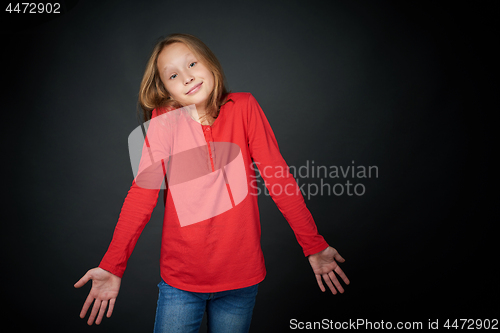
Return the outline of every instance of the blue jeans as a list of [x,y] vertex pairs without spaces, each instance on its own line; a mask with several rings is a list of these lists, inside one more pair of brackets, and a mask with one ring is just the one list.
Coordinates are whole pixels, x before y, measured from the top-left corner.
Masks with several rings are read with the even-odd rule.
[[247,333],[249,329],[258,288],[258,284],[245,288],[212,293],[200,293],[185,291],[175,288],[162,281],[158,284],[159,292],[154,329],[154,333],[162,333],[179,332],[184,333],[199,332],[200,327],[205,311],[207,312],[208,332],[213,333]]

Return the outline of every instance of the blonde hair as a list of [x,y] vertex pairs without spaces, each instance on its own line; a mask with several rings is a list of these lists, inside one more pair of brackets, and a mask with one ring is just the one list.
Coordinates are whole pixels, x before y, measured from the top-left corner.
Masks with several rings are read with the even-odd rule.
[[142,110],[143,121],[151,119],[153,110],[156,108],[158,113],[166,112],[183,106],[177,101],[173,100],[163,84],[161,80],[157,65],[157,59],[162,50],[167,46],[174,43],[184,43],[203,64],[213,73],[214,79],[214,88],[206,103],[206,113],[202,118],[209,116],[217,119],[221,106],[228,102],[227,97],[231,91],[227,91],[225,85],[225,77],[221,66],[218,60],[211,50],[199,39],[193,35],[176,33],[168,36],[158,42],[154,47],[148,62],[146,68],[140,87],[139,96],[139,104]]

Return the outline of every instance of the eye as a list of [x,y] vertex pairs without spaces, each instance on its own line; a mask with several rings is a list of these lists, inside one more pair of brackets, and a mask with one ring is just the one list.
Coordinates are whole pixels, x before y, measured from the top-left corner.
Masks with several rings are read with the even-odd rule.
[[169,79],[174,79],[177,75],[178,74],[174,74],[170,76]]
[[193,67],[196,63],[197,62],[192,62],[191,64],[190,62],[189,68]]

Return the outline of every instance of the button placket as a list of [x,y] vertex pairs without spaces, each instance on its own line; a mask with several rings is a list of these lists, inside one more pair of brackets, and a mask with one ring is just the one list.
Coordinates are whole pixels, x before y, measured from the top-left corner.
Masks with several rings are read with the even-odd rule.
[[210,127],[209,128],[208,135],[210,143],[210,154],[212,159],[214,160],[215,158],[215,146],[214,141]]
[[215,171],[215,162],[214,164],[215,152],[214,145],[211,128],[210,126],[206,126],[204,130],[205,139],[207,143],[207,145],[209,156],[209,165],[211,165],[212,171]]

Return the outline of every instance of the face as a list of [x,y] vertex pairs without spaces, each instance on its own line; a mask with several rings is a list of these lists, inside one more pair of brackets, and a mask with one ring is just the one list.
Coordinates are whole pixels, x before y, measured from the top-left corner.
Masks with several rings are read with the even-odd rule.
[[157,65],[161,79],[166,89],[175,100],[186,106],[188,105],[195,104],[198,111],[204,110],[206,102],[214,87],[214,77],[211,71],[203,64],[198,59],[184,43],[175,43],[167,46],[160,52],[157,61]]

